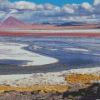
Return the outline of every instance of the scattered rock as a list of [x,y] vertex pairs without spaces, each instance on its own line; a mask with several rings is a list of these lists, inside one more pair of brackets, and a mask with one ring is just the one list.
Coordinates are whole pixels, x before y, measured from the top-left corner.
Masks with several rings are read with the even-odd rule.
[[41,91],[41,90],[29,91],[30,92],[26,91],[20,92],[12,90],[10,91],[4,91],[0,96],[0,100],[93,100],[100,99],[100,84],[98,83],[93,83],[91,86],[87,87],[83,87],[78,84],[77,84],[69,89],[69,90],[65,92],[61,92],[61,93],[59,92],[51,91],[47,93],[43,92],[44,93],[40,93]]
[[31,92],[32,95],[36,95],[40,93],[39,92],[42,90],[36,90]]

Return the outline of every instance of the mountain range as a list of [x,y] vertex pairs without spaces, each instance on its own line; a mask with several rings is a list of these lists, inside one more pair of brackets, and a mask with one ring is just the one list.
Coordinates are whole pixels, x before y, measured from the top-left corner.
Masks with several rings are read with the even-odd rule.
[[19,20],[11,16],[12,17],[10,17],[7,19],[1,22],[0,23],[0,29],[27,29],[31,30],[46,29],[89,29],[100,28],[100,24],[92,24],[91,22],[91,24],[76,22],[70,22],[64,23],[58,24],[60,23],[55,24],[51,24],[47,23],[46,24],[44,23],[40,24],[42,23],[37,23],[29,24]]

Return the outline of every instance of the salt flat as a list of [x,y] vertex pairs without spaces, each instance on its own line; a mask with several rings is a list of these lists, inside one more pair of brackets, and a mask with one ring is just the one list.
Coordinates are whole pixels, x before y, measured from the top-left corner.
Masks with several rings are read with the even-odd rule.
[[[74,69],[62,71],[57,72],[41,73],[24,74],[20,74],[6,75],[0,75],[0,85],[6,84],[12,86],[22,87],[35,86],[54,86],[58,85],[62,86],[69,85],[65,79],[66,76],[70,74],[79,74],[77,73],[86,74],[96,75],[100,76],[100,67],[97,67],[93,68],[88,68]],[[100,84],[100,80],[96,81],[94,82],[99,82]]]
[[51,30],[20,30],[16,29],[18,30],[4,29],[6,30],[0,29],[1,32],[18,32],[31,33],[100,33],[100,29],[72,29],[68,30],[70,29],[65,29],[53,30],[49,29]]
[[29,66],[40,65],[44,65],[58,62],[59,60],[55,58],[45,56],[31,52],[27,51],[23,49],[22,48],[26,46],[29,46],[24,44],[10,43],[0,43],[0,59],[3,60],[16,60],[29,61],[24,65],[21,66]]

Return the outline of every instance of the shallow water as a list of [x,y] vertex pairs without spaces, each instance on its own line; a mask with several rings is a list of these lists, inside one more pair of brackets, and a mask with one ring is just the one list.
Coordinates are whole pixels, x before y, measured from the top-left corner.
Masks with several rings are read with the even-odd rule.
[[22,67],[18,66],[18,65],[26,62],[21,61],[8,61],[6,60],[0,61],[0,74],[10,74],[25,73],[42,72],[55,71],[59,71],[71,69],[76,68],[93,67],[100,66],[100,38],[86,37],[80,37],[56,36],[50,36],[46,37],[0,37],[0,41],[2,42],[13,43],[22,43],[30,45],[27,47],[22,48],[30,51],[38,53],[43,55],[52,57],[56,58],[60,60],[58,63],[48,65],[40,66]]

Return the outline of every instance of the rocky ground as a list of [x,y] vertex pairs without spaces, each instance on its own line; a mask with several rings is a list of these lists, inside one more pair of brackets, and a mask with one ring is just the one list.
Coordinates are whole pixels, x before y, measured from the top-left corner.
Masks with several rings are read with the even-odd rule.
[[90,86],[86,88],[86,87],[81,86],[78,84],[77,84],[73,87],[69,88],[68,91],[67,91],[60,93],[62,92],[56,92],[52,91],[47,93],[39,93],[40,90],[30,91],[25,92],[27,91],[14,91],[16,90],[5,91],[1,93],[0,94],[0,100],[99,100],[100,98],[100,83],[86,83],[90,85]]
[[[27,75],[1,75],[0,78],[0,100],[100,100],[100,67],[96,67],[96,68],[76,69],[75,69],[67,71],[51,73],[42,73]],[[52,88],[49,87],[53,85],[55,86]],[[40,86],[40,88],[35,87],[37,86]],[[42,87],[45,86],[44,88]],[[27,88],[22,88],[25,87]]]

